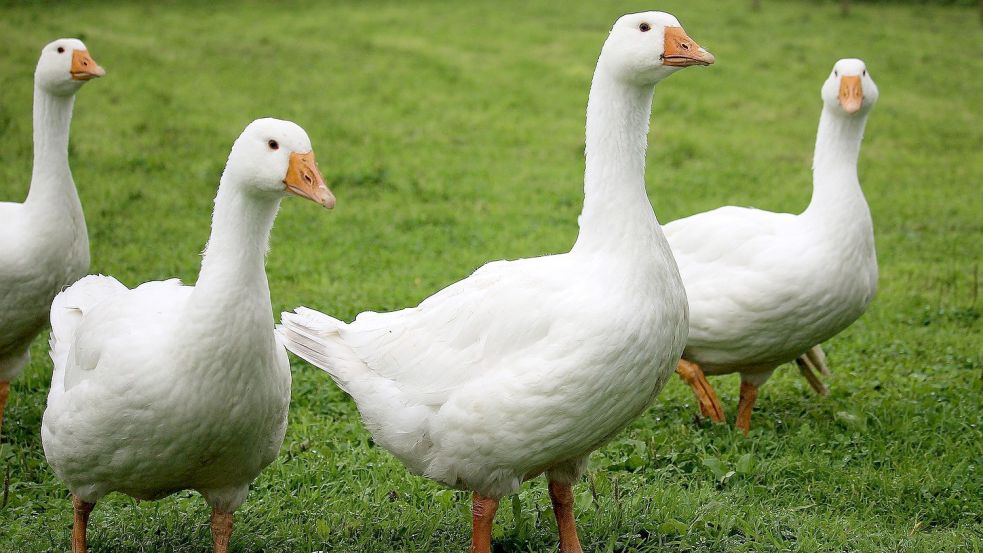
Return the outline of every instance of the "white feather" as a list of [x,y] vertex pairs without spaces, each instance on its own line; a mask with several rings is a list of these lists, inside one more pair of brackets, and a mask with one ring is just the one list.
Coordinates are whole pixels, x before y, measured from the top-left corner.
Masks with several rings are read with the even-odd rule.
[[[42,441],[48,462],[75,495],[90,503],[115,490],[142,499],[156,499],[182,489],[198,489],[214,509],[231,513],[244,501],[250,482],[275,458],[284,437],[290,393],[290,372],[286,352],[273,333],[272,309],[263,263],[291,152],[310,152],[307,134],[293,123],[261,119],[247,127],[234,146],[216,199],[212,230],[196,286],[182,286],[177,279],[149,282],[130,290],[111,277],[89,276],[59,295],[52,306],[51,355],[56,368],[42,424]],[[267,147],[270,139],[279,142],[278,150]]]
[[46,324],[48,311],[56,294],[86,274],[89,264],[89,247],[83,212],[68,164],[68,139],[75,94],[83,81],[73,81],[70,69],[70,57],[57,53],[58,47],[65,51],[84,50],[86,46],[76,39],[59,39],[44,47],[35,73],[33,115],[34,135],[34,163],[30,191],[24,203],[0,202],[0,305],[0,382],[8,382],[17,376],[28,362],[30,344]]
[[[586,195],[580,235],[574,249],[566,254],[486,264],[469,277],[431,296],[416,307],[389,313],[363,312],[350,324],[306,308],[283,314],[279,331],[288,349],[326,371],[356,401],[364,422],[377,441],[414,471],[445,484],[495,498],[514,492],[522,481],[546,471],[550,477],[572,483],[582,474],[588,454],[608,441],[648,406],[671,374],[686,339],[686,301],[678,272],[644,191],[644,155],[653,84],[671,73],[658,63],[662,43],[640,33],[635,19],[667,14],[633,14],[617,22],[599,60],[588,108]],[[635,56],[654,66],[638,66],[624,61]]]
[[[841,60],[823,87],[824,107],[817,136],[814,166],[814,194],[808,210],[798,215],[726,206],[669,223],[663,228],[680,268],[690,304],[690,333],[684,357],[697,363],[709,374],[741,372],[743,379],[763,383],[778,365],[794,360],[849,326],[865,311],[875,293],[878,274],[871,217],[857,177],[857,160],[867,115],[877,97],[877,89],[860,60]],[[838,104],[837,95],[841,75],[863,76],[864,108],[856,114],[846,114]],[[810,354],[818,360],[822,349]]]

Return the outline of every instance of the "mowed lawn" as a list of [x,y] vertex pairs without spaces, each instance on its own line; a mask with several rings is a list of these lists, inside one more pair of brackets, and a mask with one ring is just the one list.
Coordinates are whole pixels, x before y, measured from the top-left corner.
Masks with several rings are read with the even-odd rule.
[[[592,458],[589,475],[577,489],[577,517],[585,550],[596,552],[703,551],[980,551],[983,547],[983,299],[979,298],[983,244],[983,31],[975,8],[856,3],[847,18],[833,2],[768,2],[756,13],[746,0],[564,3],[525,0],[518,2],[373,2],[126,5],[118,2],[14,5],[1,7],[0,199],[22,201],[30,180],[32,76],[40,48],[55,37],[80,36],[109,75],[84,87],[76,102],[69,157],[86,214],[92,247],[92,272],[114,275],[127,285],[174,276],[194,283],[208,231],[212,201],[231,143],[250,120],[268,115],[294,120],[306,128],[338,205],[332,213],[293,198],[283,202],[266,265],[276,312],[302,304],[340,316],[410,306],[490,260],[565,252],[575,240],[582,193],[584,108],[595,60],[612,22],[623,13],[657,8],[676,14],[692,37],[718,57],[713,67],[688,69],[662,83],[656,92],[647,170],[649,197],[663,222],[729,203],[798,213],[811,195],[810,163],[820,107],[819,88],[837,58],[863,57],[882,92],[868,125],[860,163],[861,182],[873,213],[881,272],[880,291],[864,318],[825,345],[835,374],[828,398],[817,398],[793,366],[782,367],[762,390],[748,439],[733,430],[739,380],[733,376],[713,379],[729,414],[729,425],[699,422],[690,390],[674,377],[649,411]],[[236,517],[233,551],[433,552],[466,550],[470,534],[470,497],[410,475],[385,451],[373,445],[352,403],[322,372],[292,357],[294,380],[289,429],[279,459],[262,473]],[[39,432],[51,371],[44,334],[35,341],[31,366],[13,385],[1,442],[0,552],[66,551],[70,548],[71,507],[67,491],[45,463]],[[113,495],[99,503],[88,526],[91,552],[209,551],[208,508],[198,495],[187,491],[154,503]],[[557,539],[544,483],[536,479],[500,508],[494,533],[497,552],[550,552]]]

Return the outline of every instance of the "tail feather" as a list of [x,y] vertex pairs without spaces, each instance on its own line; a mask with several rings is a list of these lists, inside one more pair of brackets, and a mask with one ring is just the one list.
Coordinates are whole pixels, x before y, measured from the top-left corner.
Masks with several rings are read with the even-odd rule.
[[284,312],[281,316],[281,324],[276,328],[286,348],[306,361],[325,371],[348,395],[354,395],[350,385],[353,379],[357,377],[359,372],[364,372],[364,365],[341,340],[339,330],[345,323],[324,314],[305,308],[299,308],[294,312]]
[[428,453],[432,445],[429,436],[429,422],[434,413],[432,409],[416,402],[400,389],[397,383],[374,373],[344,341],[339,333],[347,324],[325,314],[302,307],[292,312],[282,312],[281,323],[275,330],[288,350],[328,373],[338,386],[355,400],[366,426],[377,442],[398,457],[414,472],[420,474],[426,472],[429,461]]

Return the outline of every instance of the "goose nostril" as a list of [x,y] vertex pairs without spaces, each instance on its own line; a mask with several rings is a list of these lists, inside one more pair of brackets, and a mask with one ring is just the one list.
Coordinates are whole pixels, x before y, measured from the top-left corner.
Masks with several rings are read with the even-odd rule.
[[689,49],[689,45],[685,43],[684,43],[681,45],[682,49],[687,50]]

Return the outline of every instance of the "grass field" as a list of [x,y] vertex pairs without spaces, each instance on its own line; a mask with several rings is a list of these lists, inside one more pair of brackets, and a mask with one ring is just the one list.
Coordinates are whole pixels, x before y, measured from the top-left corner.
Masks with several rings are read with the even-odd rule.
[[[410,306],[489,260],[566,251],[574,241],[582,196],[584,106],[596,56],[614,18],[626,12],[657,8],[676,13],[692,37],[717,55],[717,65],[676,74],[656,90],[647,179],[651,201],[663,222],[729,203],[798,212],[811,193],[810,162],[820,106],[819,87],[838,57],[863,57],[882,91],[862,149],[860,175],[874,217],[881,273],[880,292],[866,316],[826,345],[835,376],[829,397],[818,399],[794,368],[782,368],[762,390],[749,439],[732,429],[737,399],[737,377],[715,379],[731,423],[715,427],[696,421],[691,391],[674,378],[645,415],[593,457],[588,479],[578,487],[578,520],[585,549],[595,552],[704,551],[983,551],[983,304],[978,297],[983,244],[983,32],[975,9],[855,3],[847,18],[833,2],[768,2],[756,13],[748,1],[560,3],[528,0],[477,4],[373,2],[125,5],[118,3],[4,5],[0,10],[4,48],[0,77],[0,200],[23,200],[30,177],[32,76],[40,46],[59,36],[79,36],[110,74],[79,93],[72,131],[71,164],[85,210],[92,244],[92,272],[112,274],[128,285],[170,276],[195,281],[215,190],[231,143],[250,120],[271,114],[305,126],[339,206],[330,214],[305,201],[284,201],[267,264],[275,309],[305,304],[347,319],[365,309],[386,310]],[[237,516],[233,551],[437,552],[465,550],[470,523],[468,496],[411,476],[387,452],[372,445],[351,401],[319,371],[295,359],[289,430],[279,460],[263,472]],[[45,463],[38,433],[51,371],[44,335],[35,341],[32,365],[13,386],[0,449],[8,481],[0,509],[0,551],[68,551],[71,510],[67,492]],[[149,504],[114,495],[98,504],[88,527],[91,552],[207,551],[210,546],[207,506],[191,492]],[[538,479],[501,507],[494,533],[498,552],[551,551],[557,539],[545,487]]]

